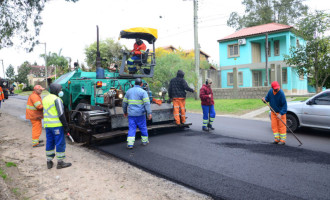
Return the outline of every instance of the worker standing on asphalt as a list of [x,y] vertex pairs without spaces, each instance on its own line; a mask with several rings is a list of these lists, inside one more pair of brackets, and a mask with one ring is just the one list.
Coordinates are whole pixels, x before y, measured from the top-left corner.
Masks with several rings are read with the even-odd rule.
[[200,90],[200,96],[203,113],[203,123],[202,130],[204,131],[208,131],[208,128],[212,130],[214,130],[212,124],[214,121],[216,113],[215,112],[214,105],[213,92],[211,87],[212,83],[212,79],[208,78],[205,83]]
[[149,142],[148,138],[148,134],[146,122],[146,111],[149,121],[152,117],[152,113],[150,107],[150,101],[147,92],[141,88],[143,85],[142,79],[138,78],[135,81],[135,86],[127,91],[123,100],[123,108],[124,116],[128,118],[129,127],[127,139],[127,148],[132,149],[134,145],[135,140],[136,128],[138,127],[141,132],[141,137],[142,145],[146,146]]
[[40,147],[45,145],[43,144],[39,144],[43,142],[43,140],[39,140],[39,138],[42,132],[42,128],[43,110],[42,100],[40,95],[44,89],[41,85],[36,85],[33,92],[29,97],[27,102],[26,111],[26,119],[30,120],[32,125],[32,143],[33,147]]
[[[169,98],[172,99],[173,103],[173,114],[177,125],[184,124],[186,120],[185,113],[185,104],[186,92],[184,91],[194,92],[194,90],[188,86],[188,85],[184,78],[185,73],[183,71],[179,70],[178,69],[177,76],[170,81],[169,88],[168,93],[169,91]],[[181,123],[180,120],[180,110],[181,112]]]
[[50,88],[50,94],[45,97],[42,102],[44,108],[43,112],[44,116],[44,126],[46,130],[46,150],[47,164],[48,170],[54,166],[52,161],[55,156],[55,146],[56,148],[56,156],[58,161],[57,164],[57,169],[65,168],[71,166],[71,163],[64,163],[66,146],[65,139],[65,133],[69,132],[68,124],[65,117],[64,108],[62,100],[60,97],[64,97],[63,96],[62,86],[54,83],[49,86]]
[[1,102],[4,102],[5,100],[4,93],[2,88],[0,85],[0,109],[1,107]]
[[276,81],[275,81],[271,83],[271,88],[265,98],[261,99],[265,102],[269,102],[271,106],[276,113],[272,112],[271,113],[271,121],[272,129],[274,136],[274,140],[273,144],[280,144],[285,145],[286,139],[286,128],[285,124],[282,123],[280,119],[285,123],[286,123],[287,104],[286,99],[284,92],[280,88],[280,84]]

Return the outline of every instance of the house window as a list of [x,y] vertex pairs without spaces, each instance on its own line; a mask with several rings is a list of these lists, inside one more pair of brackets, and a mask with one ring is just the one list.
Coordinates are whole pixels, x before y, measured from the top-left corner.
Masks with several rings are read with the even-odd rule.
[[283,84],[287,84],[287,69],[282,68],[282,80]]
[[280,54],[279,44],[279,40],[275,40],[277,41],[274,41],[274,56],[279,56]]
[[253,87],[258,87],[262,86],[262,72],[260,71],[253,71]]
[[[231,72],[227,73],[227,85],[230,86],[234,85],[234,79],[233,74],[234,73]],[[243,85],[243,72],[238,72],[238,83],[239,85]]]
[[296,48],[299,48],[300,46],[299,39],[297,39],[296,42]]
[[271,55],[271,44],[272,43],[268,42],[268,50],[267,48],[268,52],[267,50],[268,54],[268,57],[272,56]]
[[238,44],[234,44],[232,45],[228,45],[228,57],[238,57],[239,55],[239,46]]

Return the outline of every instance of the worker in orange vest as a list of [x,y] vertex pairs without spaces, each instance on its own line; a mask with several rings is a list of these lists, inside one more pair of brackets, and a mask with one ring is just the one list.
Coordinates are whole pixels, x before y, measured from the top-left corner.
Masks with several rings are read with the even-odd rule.
[[36,85],[33,92],[29,97],[27,102],[26,111],[26,119],[30,119],[32,126],[32,141],[33,147],[40,147],[45,145],[43,144],[39,144],[43,142],[43,140],[39,140],[39,138],[42,132],[42,124],[41,120],[43,119],[43,107],[42,103],[41,94],[44,89],[41,85]]
[[0,109],[1,107],[1,101],[4,102],[5,100],[4,93],[2,88],[0,85]]

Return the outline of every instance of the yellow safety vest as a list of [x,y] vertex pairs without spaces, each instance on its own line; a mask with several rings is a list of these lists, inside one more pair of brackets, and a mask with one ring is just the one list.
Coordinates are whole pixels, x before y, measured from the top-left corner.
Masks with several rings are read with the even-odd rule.
[[[59,118],[57,110],[55,105],[55,101],[56,99],[60,99],[59,97],[53,94],[48,94],[42,101],[43,107],[44,107],[43,111],[44,117],[44,127],[46,128],[59,127],[63,126]],[[63,103],[62,99],[61,100]]]

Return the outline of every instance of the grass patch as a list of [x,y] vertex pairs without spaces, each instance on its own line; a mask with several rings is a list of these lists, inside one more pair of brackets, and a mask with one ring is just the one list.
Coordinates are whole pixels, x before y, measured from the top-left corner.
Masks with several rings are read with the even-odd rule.
[[8,177],[7,176],[4,172],[4,170],[0,168],[0,175],[4,180]]
[[309,98],[311,97],[293,97],[295,98],[291,101],[304,101],[308,99]]
[[[261,108],[265,106],[265,104],[259,99],[216,99],[214,100],[215,104],[215,110],[217,114],[242,114]],[[193,98],[187,98],[186,101],[186,107],[187,111],[196,112],[202,112],[201,104],[201,100],[196,100]]]
[[6,167],[17,167],[17,165],[15,163],[11,162],[6,162]]
[[[28,95],[32,94],[33,91],[27,91],[15,90],[15,92],[13,93],[18,94],[22,96],[30,96]],[[47,95],[50,93],[46,90],[43,90],[42,94],[40,95]]]

